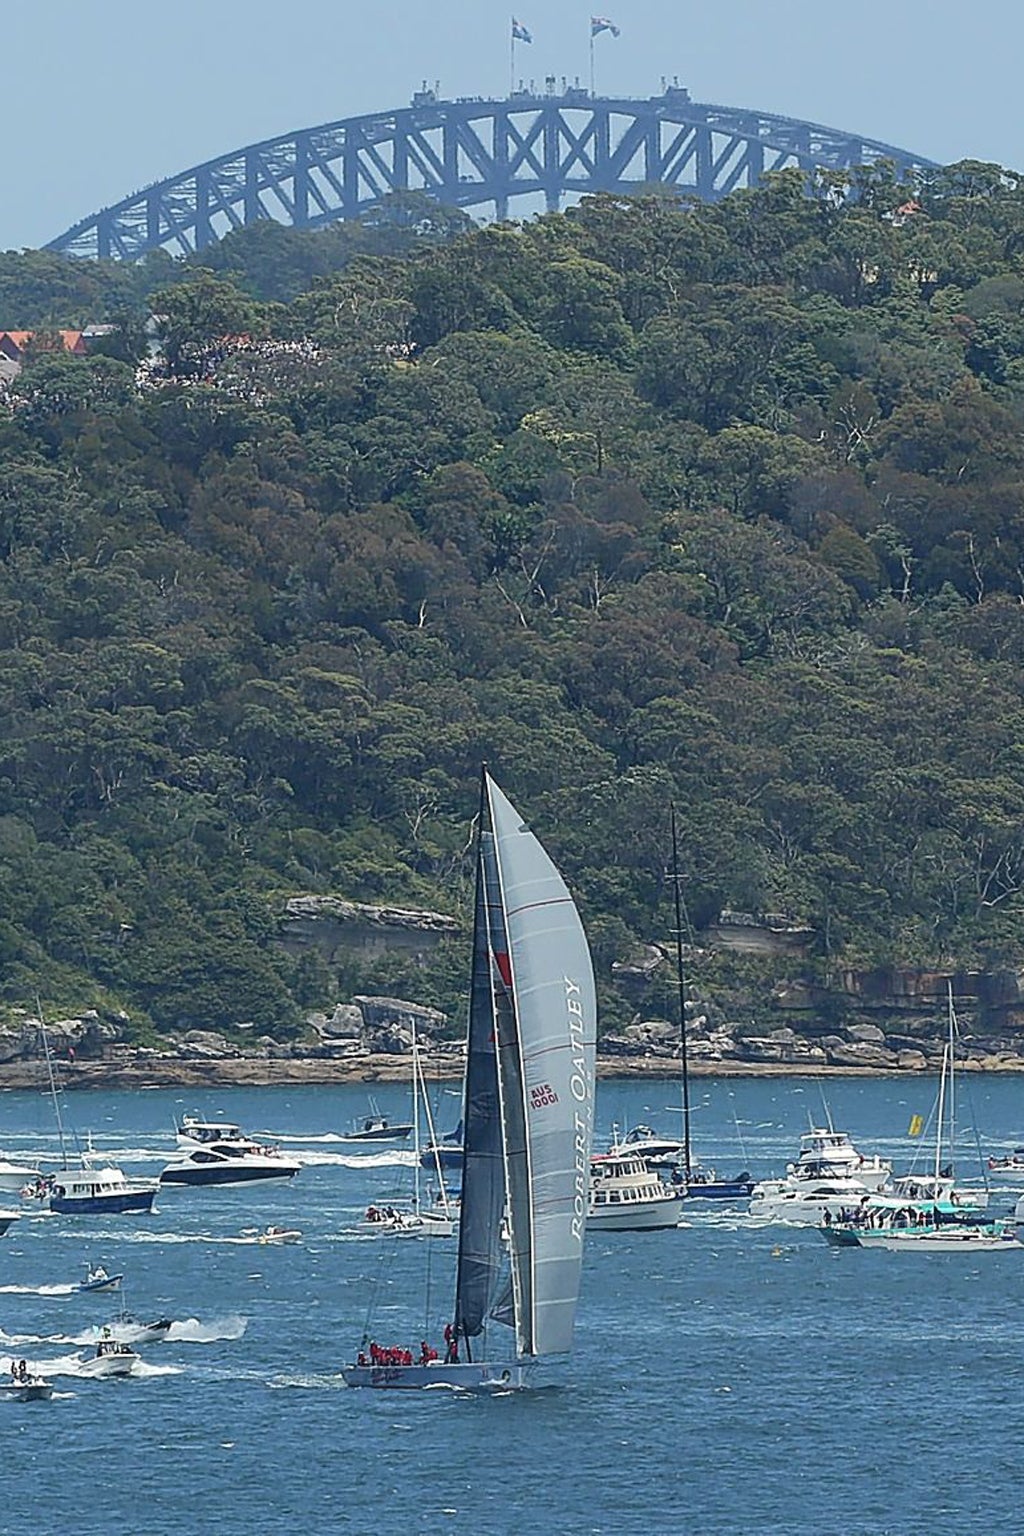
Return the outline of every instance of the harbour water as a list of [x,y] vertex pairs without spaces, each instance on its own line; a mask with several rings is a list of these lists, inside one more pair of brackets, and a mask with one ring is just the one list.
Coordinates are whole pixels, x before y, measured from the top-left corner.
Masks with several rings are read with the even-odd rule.
[[[871,1536],[1019,1530],[1019,1460],[1024,1438],[1019,1307],[1024,1296],[1024,1244],[993,1255],[911,1255],[828,1249],[813,1230],[752,1224],[742,1210],[683,1207],[679,1230],[589,1236],[575,1348],[560,1389],[490,1398],[349,1391],[339,1373],[369,1330],[380,1343],[436,1342],[449,1308],[455,1242],[385,1241],[355,1230],[369,1202],[397,1201],[411,1192],[411,1151],[346,1144],[337,1139],[368,1106],[364,1086],[95,1093],[67,1100],[75,1128],[132,1173],[155,1173],[173,1150],[172,1118],[187,1110],[278,1136],[305,1164],[295,1181],[244,1190],[163,1190],[150,1217],[52,1218],[25,1201],[23,1216],[0,1241],[0,1364],[24,1357],[56,1383],[51,1403],[0,1402],[5,1489],[0,1531],[87,1536],[371,1532],[375,1536],[519,1536],[741,1536]],[[930,1150],[907,1136],[911,1115],[932,1109],[934,1078],[697,1080],[692,1086],[694,1146],[721,1174],[782,1172],[809,1123],[824,1117],[823,1085],[834,1124],[903,1168]],[[77,1369],[121,1299],[73,1293],[88,1261],[125,1274],[125,1305],[140,1320],[175,1319],[166,1341],[140,1345],[141,1370],[125,1380],[83,1380]],[[1024,1082],[1014,1077],[971,1078],[960,1121],[976,1123],[985,1154],[1024,1143]],[[598,1139],[643,1120],[669,1133],[681,1123],[674,1084],[623,1079],[599,1084]],[[51,1160],[57,1149],[50,1104],[43,1095],[9,1091],[0,1097],[0,1149]],[[382,1113],[407,1118],[410,1094],[398,1084],[373,1088]],[[301,1244],[262,1246],[251,1228],[300,1227]],[[437,1089],[439,1129],[458,1119],[455,1092]]]

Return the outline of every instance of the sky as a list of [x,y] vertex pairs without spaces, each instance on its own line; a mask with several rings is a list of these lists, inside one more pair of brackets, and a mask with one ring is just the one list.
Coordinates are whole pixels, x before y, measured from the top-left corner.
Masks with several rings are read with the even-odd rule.
[[[42,246],[73,223],[151,183],[255,141],[345,117],[404,106],[425,80],[445,97],[508,94],[511,6],[504,0],[289,0],[0,0],[3,8],[5,147],[0,204],[0,250]],[[855,5],[827,5],[811,0],[598,0],[621,34],[603,33],[594,44],[598,94],[628,97],[658,95],[665,79],[687,86],[694,100],[779,113],[878,139],[943,163],[969,156],[1024,169],[1024,115],[1018,106],[1020,62],[1024,54],[1024,4],[1004,0],[856,0]],[[589,9],[578,0],[513,0],[514,13],[534,37],[517,48],[517,75],[542,87],[545,75],[589,85]]]

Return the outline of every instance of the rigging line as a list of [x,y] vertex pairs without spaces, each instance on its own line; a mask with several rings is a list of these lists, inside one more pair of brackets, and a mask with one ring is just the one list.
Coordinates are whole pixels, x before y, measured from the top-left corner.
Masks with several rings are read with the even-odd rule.
[[[971,1122],[972,1137],[985,1190],[989,1192],[990,1186],[987,1162],[983,1153],[980,1137],[978,1116],[975,1107],[969,1076],[966,1069],[966,1055],[964,1051],[961,1055],[960,1082],[960,1092],[966,1099]],[[965,1038],[960,1030],[959,1019],[954,1010],[953,1023],[957,1044],[965,1045]]]
[[684,1171],[687,1184],[690,1180],[692,1166],[686,1016],[686,989],[683,956],[682,905],[678,859],[677,825],[674,802],[671,807],[671,834],[672,848],[678,994],[679,1013],[684,1145]]

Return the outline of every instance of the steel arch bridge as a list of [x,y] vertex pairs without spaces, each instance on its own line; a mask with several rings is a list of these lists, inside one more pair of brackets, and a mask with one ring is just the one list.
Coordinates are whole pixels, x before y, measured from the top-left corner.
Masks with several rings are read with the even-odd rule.
[[245,147],[152,185],[76,223],[44,248],[76,256],[135,260],[160,247],[181,256],[203,248],[232,230],[266,218],[308,230],[362,214],[390,194],[417,190],[452,208],[491,210],[498,220],[507,217],[512,198],[541,199],[550,211],[565,197],[601,191],[628,195],[646,184],[661,184],[710,201],[757,182],[765,173],[788,167],[839,169],[889,159],[899,173],[934,163],[894,146],[811,123],[756,111],[692,102],[686,89],[674,86],[650,100],[596,97],[576,86],[556,95],[551,80],[544,96],[522,90],[504,101],[476,98],[447,101],[424,89],[407,108],[336,121]]

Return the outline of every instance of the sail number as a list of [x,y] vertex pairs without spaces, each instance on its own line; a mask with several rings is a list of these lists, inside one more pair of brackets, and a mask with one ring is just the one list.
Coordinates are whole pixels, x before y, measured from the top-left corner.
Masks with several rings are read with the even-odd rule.
[[532,1087],[530,1093],[532,1109],[538,1109],[552,1105],[558,1102],[558,1094],[550,1084],[545,1083]]

